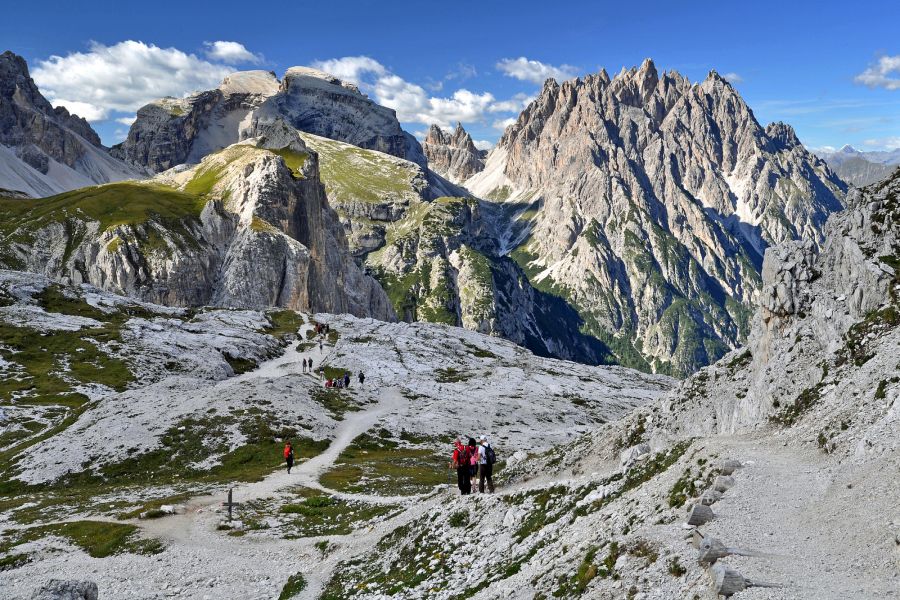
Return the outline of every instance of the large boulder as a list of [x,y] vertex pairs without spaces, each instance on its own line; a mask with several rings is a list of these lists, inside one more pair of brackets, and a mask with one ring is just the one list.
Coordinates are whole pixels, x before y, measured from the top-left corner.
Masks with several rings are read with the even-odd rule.
[[32,600],[98,600],[98,588],[97,584],[91,581],[65,580],[51,579],[50,581],[35,591],[32,596]]

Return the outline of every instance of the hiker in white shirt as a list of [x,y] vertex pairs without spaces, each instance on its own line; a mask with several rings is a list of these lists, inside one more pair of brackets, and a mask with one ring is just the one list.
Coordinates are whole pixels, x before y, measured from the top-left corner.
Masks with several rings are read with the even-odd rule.
[[494,486],[492,476],[493,466],[496,459],[494,452],[485,436],[479,437],[478,454],[479,486],[479,493],[485,493],[485,483],[487,480],[487,488],[490,493],[494,493]]

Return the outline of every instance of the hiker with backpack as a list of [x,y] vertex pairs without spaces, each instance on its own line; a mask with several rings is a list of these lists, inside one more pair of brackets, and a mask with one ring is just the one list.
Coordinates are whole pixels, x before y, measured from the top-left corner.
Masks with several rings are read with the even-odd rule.
[[458,487],[462,495],[467,495],[471,493],[470,466],[470,458],[467,447],[463,445],[458,436],[454,443],[454,447],[450,467],[456,469]]
[[363,372],[359,372],[358,375],[358,380],[361,387],[364,383],[365,377]]
[[345,388],[349,388],[351,379],[349,372],[345,372],[343,377],[344,385]]
[[467,449],[469,461],[470,490],[474,490],[477,484],[478,470],[478,447],[475,438],[470,437],[468,441]]
[[494,493],[494,485],[492,477],[493,466],[496,461],[496,455],[486,436],[482,435],[479,439],[478,455],[479,471],[479,481],[478,488],[480,493],[485,493],[485,484],[487,481],[487,488],[490,493]]
[[294,452],[291,441],[289,439],[284,448],[283,454],[287,467],[287,473],[290,474],[292,468],[294,463]]

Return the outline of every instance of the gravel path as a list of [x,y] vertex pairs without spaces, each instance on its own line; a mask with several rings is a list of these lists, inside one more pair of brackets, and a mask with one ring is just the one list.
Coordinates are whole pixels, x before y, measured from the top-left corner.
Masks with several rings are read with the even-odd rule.
[[[774,557],[729,557],[724,561],[747,579],[785,584],[783,589],[752,588],[740,594],[740,598],[777,600],[788,599],[830,600],[900,598],[900,581],[891,566],[896,549],[887,523],[898,516],[896,501],[900,496],[900,483],[894,473],[890,478],[865,467],[846,469],[828,462],[819,449],[782,446],[778,437],[766,436],[731,436],[709,439],[710,446],[721,447],[720,455],[740,459],[746,466],[735,473],[736,483],[713,508],[718,518],[702,529],[730,546],[778,555]],[[871,489],[871,501],[860,505],[858,487]]]

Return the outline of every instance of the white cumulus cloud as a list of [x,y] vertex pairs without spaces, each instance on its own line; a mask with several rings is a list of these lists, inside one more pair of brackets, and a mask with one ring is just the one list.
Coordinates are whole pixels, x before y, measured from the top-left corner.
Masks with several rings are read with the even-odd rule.
[[855,77],[854,81],[872,88],[881,87],[890,90],[895,90],[900,89],[900,55],[895,56],[883,56],[874,64]]
[[313,66],[318,69],[344,80],[359,84],[363,83],[363,77],[367,74],[373,74],[377,76],[382,76],[387,74],[387,69],[377,61],[369,57],[363,56],[355,56],[314,62]]
[[107,119],[112,111],[132,113],[145,104],[163,96],[183,96],[191,92],[215,87],[234,69],[225,65],[212,63],[175,48],[164,48],[138,41],[128,40],[109,46],[94,42],[90,46],[88,52],[75,52],[64,56],[53,56],[38,63],[31,75],[51,104],[65,106],[72,112],[93,121]]
[[473,140],[473,143],[477,149],[482,150],[489,150],[494,147],[494,143],[488,140]]
[[128,117],[116,118],[115,121],[119,123],[127,126],[131,126],[136,120],[136,116],[130,116],[132,117]]
[[109,111],[102,107],[86,102],[54,97],[50,99],[51,103],[54,107],[63,106],[72,114],[76,115],[85,119],[90,122],[94,122],[102,120],[106,118]]
[[464,88],[458,89],[448,96],[432,96],[420,85],[407,81],[374,59],[364,56],[353,56],[314,62],[314,67],[356,84],[379,103],[395,110],[400,121],[427,124],[437,124],[443,127],[450,127],[458,121],[467,123],[484,121],[487,114],[495,112],[510,112],[516,110],[523,100],[517,99],[499,102],[490,92],[476,93]]
[[733,84],[738,84],[743,82],[744,80],[742,76],[735,72],[728,72],[723,75],[723,78]]
[[577,74],[577,67],[566,64],[555,66],[535,60],[530,60],[525,57],[520,57],[513,59],[503,59],[496,64],[496,68],[508,76],[521,80],[541,84],[547,79],[551,78],[562,81],[572,78]]
[[522,93],[518,93],[508,100],[496,102],[490,108],[490,112],[520,112],[530,103],[534,100],[535,96]]
[[204,45],[206,48],[205,53],[208,58],[230,64],[246,63],[257,64],[263,62],[263,57],[259,54],[255,54],[251,52],[241,43],[232,41],[221,41],[205,42]]
[[498,130],[503,131],[509,126],[516,122],[516,118],[505,118],[507,119],[497,120],[492,123],[492,127]]

